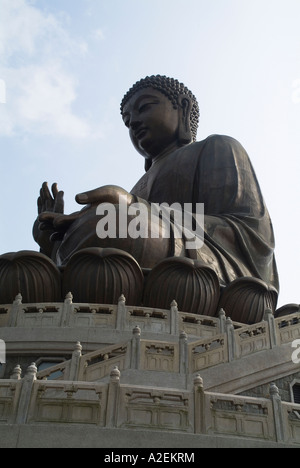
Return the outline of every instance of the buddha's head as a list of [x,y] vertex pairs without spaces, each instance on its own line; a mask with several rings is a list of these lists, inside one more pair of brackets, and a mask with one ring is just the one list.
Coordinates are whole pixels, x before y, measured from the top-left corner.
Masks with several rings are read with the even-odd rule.
[[150,167],[153,159],[157,156],[169,150],[173,150],[196,140],[199,118],[199,107],[195,96],[181,83],[177,80],[163,76],[158,75],[145,78],[139,81],[127,92],[122,101],[121,106],[121,113],[125,124],[129,129],[130,136],[133,143],[138,152],[146,158],[146,170]]

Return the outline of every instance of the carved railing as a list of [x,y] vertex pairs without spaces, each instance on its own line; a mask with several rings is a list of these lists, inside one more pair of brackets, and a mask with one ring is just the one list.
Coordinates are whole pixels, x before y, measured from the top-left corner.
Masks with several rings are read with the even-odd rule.
[[300,405],[282,402],[277,388],[273,383],[269,390],[270,398],[257,398],[208,392],[204,391],[202,378],[198,375],[194,378],[194,385],[187,385],[191,390],[182,390],[153,385],[133,385],[121,383],[121,373],[116,366],[111,372],[108,381],[104,383],[63,380],[57,381],[36,380],[37,369],[33,363],[27,370],[25,376],[21,379],[19,369],[14,374],[14,380],[0,380],[0,424],[19,425],[59,424],[58,423],[95,426],[106,428],[141,429],[174,432],[221,436],[248,439],[300,446],[300,421],[297,415],[300,410]]
[[[275,319],[271,311],[267,310],[263,322],[253,325],[244,325],[232,322],[230,318],[226,318],[224,311],[220,311],[218,319],[178,312],[176,303],[172,302],[170,310],[165,310],[126,306],[124,296],[120,297],[119,305],[73,304],[71,295],[68,295],[64,304],[23,305],[19,296],[12,306],[1,306],[0,320],[13,326],[24,325],[29,316],[28,326],[33,321],[41,326],[49,326],[54,323],[66,326],[84,327],[84,322],[89,327],[97,323],[99,327],[114,329],[120,331],[128,331],[135,324],[134,338],[124,343],[112,345],[82,356],[80,350],[75,350],[71,360],[56,365],[38,373],[38,379],[71,379],[75,380],[79,378],[85,381],[96,381],[108,376],[113,366],[118,366],[122,371],[129,368],[160,372],[193,374],[207,368],[240,359],[291,342],[300,337],[300,314],[296,313],[286,317]],[[154,334],[172,334],[173,340],[165,339],[160,341],[141,339],[142,331]],[[195,341],[185,332],[191,325],[194,336],[199,333],[199,339]]]
[[70,371],[71,361],[65,361],[58,364],[51,366],[46,369],[42,370],[38,372],[38,379],[41,380],[49,380],[53,379],[53,376],[55,376],[54,380],[67,380],[69,379]]
[[125,298],[121,296],[117,305],[89,304],[73,303],[72,295],[68,294],[64,303],[23,304],[21,295],[17,296],[13,304],[0,306],[0,327],[42,328],[65,327],[70,327],[83,329],[93,327],[121,331],[131,331],[134,326],[138,326],[143,332],[177,335],[184,331],[190,335],[201,337],[209,337],[219,333],[221,324],[219,318],[199,316],[178,311],[177,303],[173,301],[169,310],[164,310],[153,308],[127,306]]
[[277,329],[278,343],[279,344],[289,343],[297,339],[300,339],[300,313],[295,313],[297,314],[292,314],[288,316],[276,319],[275,321]]
[[228,361],[228,357],[227,336],[224,334],[220,334],[210,339],[200,340],[197,342],[189,345],[189,363],[190,373],[194,373],[206,368],[221,364]]
[[206,429],[208,433],[221,434],[244,437],[258,438],[271,440],[275,440],[275,431],[272,410],[272,402],[266,399],[262,399],[245,397],[238,397],[213,393],[205,393],[205,406],[210,409],[206,413]]
[[[22,304],[22,298],[19,294],[13,304],[0,305],[0,327],[42,328],[65,327],[85,328],[98,327],[121,331],[131,331],[133,326],[137,326],[144,332],[175,335],[179,336],[181,332],[201,338],[209,338],[227,331],[231,328],[231,334],[235,331],[237,345],[241,350],[232,350],[233,354],[240,356],[248,353],[253,351],[249,348],[254,345],[254,352],[293,341],[300,338],[300,313],[295,313],[285,317],[274,319],[272,312],[267,310],[264,321],[259,324],[254,325],[252,331],[248,326],[226,319],[225,312],[221,310],[218,317],[207,317],[179,311],[176,302],[172,302],[169,310],[127,306],[124,296],[120,297],[118,305],[84,304],[74,303],[70,292],[63,303]],[[247,341],[247,333],[250,339]]]
[[[108,376],[114,366],[118,366],[122,371],[126,369],[138,369],[159,372],[192,374],[208,368],[237,360],[274,347],[280,339],[274,332],[278,323],[282,328],[283,321],[275,322],[273,317],[267,316],[265,321],[255,325],[235,327],[231,320],[227,318],[224,324],[224,332],[210,337],[188,342],[187,334],[183,331],[175,342],[141,339],[141,330],[137,325],[133,331],[133,338],[129,341],[105,347],[82,356],[80,343],[79,351],[75,349],[71,360],[54,366],[38,373],[38,379],[48,379],[59,371],[61,380],[72,375],[74,380],[79,378],[84,381],[96,381]],[[299,317],[292,317],[284,328],[288,328],[287,332],[290,340],[295,338],[297,329],[296,322]],[[280,344],[285,341],[281,337]]]
[[111,370],[116,366],[121,370],[126,369],[126,361],[128,358],[128,354],[130,343],[126,342],[99,350],[80,357],[78,373],[78,380],[87,381],[97,381],[110,374]]
[[179,347],[178,343],[170,343],[155,341],[141,340],[140,345],[140,364],[139,368],[142,370],[146,370],[160,372],[179,373]]
[[238,357],[242,357],[248,355],[267,349],[270,349],[270,339],[268,327],[267,322],[263,322],[250,326],[245,326],[235,331],[235,336],[237,355]]

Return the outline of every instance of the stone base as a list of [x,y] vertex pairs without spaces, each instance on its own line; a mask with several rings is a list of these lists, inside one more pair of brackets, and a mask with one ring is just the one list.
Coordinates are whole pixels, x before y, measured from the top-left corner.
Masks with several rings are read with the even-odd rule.
[[[208,317],[179,312],[174,300],[169,310],[127,306],[124,296],[120,297],[118,305],[84,304],[73,303],[69,294],[64,303],[23,304],[19,296],[12,305],[0,306],[0,336],[7,344],[7,364],[0,385],[0,446],[63,447],[145,448],[244,447],[300,447],[300,406],[292,401],[292,389],[294,384],[300,383],[299,368],[292,360],[293,342],[300,337],[300,313],[275,319],[271,311],[266,309],[263,321],[252,326],[234,322],[221,310],[218,317]],[[38,369],[35,364],[28,365],[31,358],[47,361],[64,356],[59,363],[45,369]]]
[[[184,449],[188,449],[197,454],[198,449],[215,448],[299,448],[295,446],[268,441],[243,438],[208,435],[178,434],[174,433],[170,434],[165,432],[140,430],[131,431],[122,429],[103,429],[96,427],[88,427],[80,425],[64,425],[58,424],[50,426],[46,424],[44,425],[19,425],[21,426],[10,425],[0,426],[0,448],[95,448],[106,449],[105,454],[111,455],[111,452],[117,449],[126,449],[128,454],[131,453],[130,449],[160,449],[167,452],[172,453],[184,452]],[[100,461],[103,461],[100,456]]]

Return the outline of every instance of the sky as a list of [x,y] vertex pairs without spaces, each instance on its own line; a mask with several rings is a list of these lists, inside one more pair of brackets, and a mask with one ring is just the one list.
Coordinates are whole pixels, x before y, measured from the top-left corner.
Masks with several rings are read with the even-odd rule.
[[56,183],[65,193],[65,213],[79,210],[74,197],[78,193],[108,184],[118,185],[129,191],[144,173],[144,160],[134,149],[120,115],[120,101],[132,84],[147,75],[160,74],[180,79],[197,96],[201,113],[198,141],[212,134],[230,135],[240,141],[247,151],[253,164],[273,222],[276,240],[276,255],[281,285],[279,304],[300,303],[299,280],[300,250],[298,244],[300,228],[299,212],[300,138],[300,0],[0,0],[0,217],[0,254],[22,250],[39,250],[30,233],[37,214],[36,202],[42,182]]

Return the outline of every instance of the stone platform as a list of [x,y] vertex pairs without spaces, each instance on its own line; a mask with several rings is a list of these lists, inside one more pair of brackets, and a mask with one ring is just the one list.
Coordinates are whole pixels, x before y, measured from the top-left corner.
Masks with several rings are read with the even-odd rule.
[[[231,321],[222,309],[217,318],[181,313],[174,300],[169,310],[127,306],[123,295],[117,305],[85,304],[74,304],[70,293],[64,303],[38,304],[23,304],[19,295],[13,304],[0,306],[0,338],[5,341],[7,348],[7,364],[3,366],[0,384],[0,446],[40,446],[131,447],[300,447],[300,406],[293,401],[293,386],[300,382],[300,367],[292,361],[293,341],[300,338],[300,313],[275,319],[270,311],[266,309],[264,321],[250,326]],[[47,432],[47,438],[41,436],[41,431]]]

